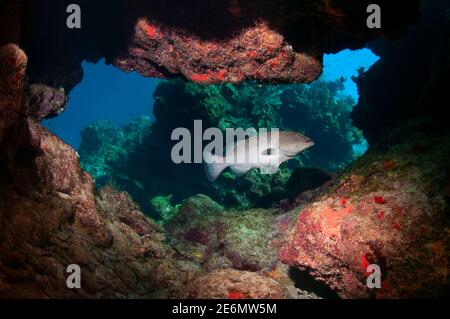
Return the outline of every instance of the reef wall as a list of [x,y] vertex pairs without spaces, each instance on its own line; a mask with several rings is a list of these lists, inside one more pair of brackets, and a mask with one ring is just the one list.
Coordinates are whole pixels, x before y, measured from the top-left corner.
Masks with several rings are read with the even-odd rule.
[[[170,250],[164,242],[164,235],[158,225],[145,217],[126,195],[107,187],[96,194],[93,178],[80,169],[78,154],[70,147],[49,132],[37,122],[42,116],[51,114],[48,104],[63,106],[60,98],[49,100],[36,99],[36,91],[24,81],[27,58],[23,51],[13,44],[0,48],[0,167],[0,296],[9,298],[98,297],[153,296],[158,287],[167,286],[171,278],[180,278],[170,266]],[[83,289],[69,290],[66,285],[66,267],[72,264],[79,264],[83,269]],[[161,267],[163,272],[156,270]]]

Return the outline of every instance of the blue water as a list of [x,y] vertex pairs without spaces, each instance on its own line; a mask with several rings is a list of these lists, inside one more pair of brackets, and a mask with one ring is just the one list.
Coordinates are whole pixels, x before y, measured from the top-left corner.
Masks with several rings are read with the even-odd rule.
[[324,56],[324,70],[321,79],[328,80],[334,80],[343,77],[346,79],[345,84],[345,88],[342,94],[352,96],[357,102],[358,98],[358,94],[356,84],[351,79],[352,76],[356,76],[358,73],[358,69],[362,67],[366,70],[379,60],[379,57],[374,54],[370,49],[352,50],[347,49],[335,54]]
[[[157,84],[157,80],[143,77],[135,73],[125,73],[109,65],[105,65],[103,60],[95,64],[83,62],[84,77],[81,83],[70,92],[69,101],[65,112],[56,118],[43,122],[49,129],[67,143],[78,149],[80,142],[80,131],[88,124],[101,120],[108,120],[117,125],[124,124],[137,117],[144,115],[153,117],[153,93]],[[324,60],[324,72],[321,78],[327,80],[332,80],[342,77],[346,78],[344,94],[353,96],[355,100],[359,99],[356,86],[351,79],[352,75],[357,75],[357,70],[361,67],[368,68],[379,59],[368,49],[354,51],[345,50],[333,55],[325,55]],[[357,149],[358,153],[364,151],[364,145],[362,149]]]
[[69,101],[64,112],[56,118],[43,122],[49,129],[64,141],[77,149],[80,143],[80,133],[83,127],[91,123],[101,120],[108,120],[117,125],[124,124],[137,117],[144,115],[150,116],[153,119],[153,93],[157,84],[157,80],[143,77],[134,72],[127,74],[110,65],[106,65],[103,60],[95,64],[84,62],[82,65],[84,72],[84,76],[82,82],[73,89],[69,95]]
[[[324,72],[320,78],[324,80],[334,80],[342,77],[346,78],[344,91],[341,93],[344,95],[349,95],[353,97],[356,102],[359,97],[356,85],[351,78],[357,75],[360,68],[368,69],[379,60],[379,57],[374,54],[370,49],[362,49],[360,50],[344,50],[336,54],[328,55],[324,55]],[[355,158],[359,157],[367,151],[369,145],[364,139],[362,143],[353,145],[353,152]]]

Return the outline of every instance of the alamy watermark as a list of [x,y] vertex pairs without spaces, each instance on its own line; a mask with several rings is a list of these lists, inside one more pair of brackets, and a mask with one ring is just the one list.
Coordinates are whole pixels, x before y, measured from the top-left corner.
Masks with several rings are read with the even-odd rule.
[[75,264],[70,264],[72,265],[67,266],[66,272],[70,274],[67,278],[66,281],[67,288],[72,289],[80,289],[81,287],[81,269],[79,265]]
[[69,29],[81,29],[81,7],[77,4],[71,4],[67,6],[66,11],[69,14],[66,20],[66,24]]
[[[68,5],[65,12],[69,14],[66,20],[66,24],[69,29],[81,29],[81,9],[80,5],[74,3]],[[368,5],[366,9],[366,13],[369,14],[366,21],[367,27],[370,29],[381,29],[381,7],[377,4],[373,3],[373,4]]]
[[[221,129],[214,127],[208,128],[203,132],[202,120],[195,120],[194,123],[193,135],[189,129],[180,127],[172,131],[171,138],[172,141],[179,141],[173,147],[171,153],[171,159],[175,164],[206,163],[249,164],[259,163],[260,156],[253,156],[253,154],[264,156],[274,156],[269,152],[263,152],[266,150],[278,150],[280,145],[278,128],[261,128],[257,130],[254,128],[227,128],[225,131],[225,137]],[[203,142],[210,142],[203,148]]]
[[367,8],[367,13],[369,13],[369,15],[366,21],[367,27],[370,29],[380,29],[381,27],[381,7],[377,4],[370,4]]
[[366,281],[366,284],[369,289],[372,289],[377,288],[377,289],[381,288],[381,268],[379,265],[375,264],[369,264],[366,270],[366,274],[368,274]]

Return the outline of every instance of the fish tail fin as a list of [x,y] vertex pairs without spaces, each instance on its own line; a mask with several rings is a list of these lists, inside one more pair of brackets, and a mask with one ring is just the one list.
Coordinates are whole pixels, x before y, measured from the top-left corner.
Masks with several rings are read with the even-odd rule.
[[204,163],[203,161],[205,172],[207,177],[210,182],[214,182],[220,175],[229,165],[225,162],[224,158],[220,156],[211,154],[205,154],[204,157]]

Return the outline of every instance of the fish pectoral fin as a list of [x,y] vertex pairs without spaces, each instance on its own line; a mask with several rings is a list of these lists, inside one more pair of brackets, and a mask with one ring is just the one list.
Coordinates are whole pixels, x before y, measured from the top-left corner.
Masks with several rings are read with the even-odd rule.
[[207,177],[210,182],[214,182],[219,176],[228,166],[225,162],[223,158],[217,155],[207,154],[204,158],[204,166],[205,172]]
[[273,174],[277,172],[279,168],[279,165],[268,165],[260,168],[261,175],[262,174]]
[[233,173],[238,176],[241,176],[247,173],[252,168],[251,166],[243,165],[234,165],[236,166],[231,166],[230,168]]

